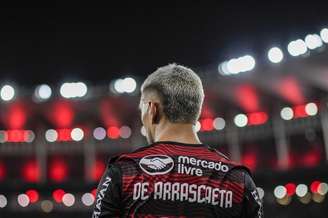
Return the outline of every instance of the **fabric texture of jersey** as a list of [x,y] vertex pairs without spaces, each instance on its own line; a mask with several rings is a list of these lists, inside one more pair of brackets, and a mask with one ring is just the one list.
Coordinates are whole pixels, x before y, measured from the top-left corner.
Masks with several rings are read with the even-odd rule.
[[211,217],[230,218],[234,217],[255,218],[263,217],[262,203],[248,169],[232,161],[214,149],[205,145],[187,144],[172,142],[158,142],[148,146],[129,154],[124,154],[111,160],[99,184],[93,215],[93,218],[118,217],[160,217],[165,218],[182,217]]

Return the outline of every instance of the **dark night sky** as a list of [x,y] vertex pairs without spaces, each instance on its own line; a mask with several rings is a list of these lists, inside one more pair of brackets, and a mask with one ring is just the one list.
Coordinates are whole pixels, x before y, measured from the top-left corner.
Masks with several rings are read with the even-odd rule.
[[16,8],[10,7],[0,8],[0,82],[13,81],[20,85],[27,86],[43,83],[58,84],[67,80],[85,80],[92,84],[107,83],[112,78],[116,78],[126,74],[145,75],[160,66],[171,62],[175,62],[196,68],[219,63],[225,59],[249,53],[256,57],[263,58],[266,50],[274,44],[286,47],[288,41],[305,36],[306,33],[317,32],[323,27],[328,25],[328,3],[316,1],[285,3],[277,1],[229,1],[216,1],[201,1],[172,3],[165,1],[161,4],[148,5],[139,1],[133,5],[127,1],[123,1],[118,5],[85,4],[79,3],[75,4],[59,3],[47,7],[24,5]]

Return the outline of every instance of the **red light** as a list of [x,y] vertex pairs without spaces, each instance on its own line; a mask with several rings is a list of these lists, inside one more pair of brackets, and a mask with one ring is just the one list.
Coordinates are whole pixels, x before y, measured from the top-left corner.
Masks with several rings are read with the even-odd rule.
[[315,181],[311,183],[310,188],[312,192],[313,193],[317,193],[318,192],[318,188],[319,188],[321,182],[319,181]]
[[277,86],[279,94],[285,99],[293,104],[300,104],[304,103],[304,97],[302,91],[300,87],[301,87],[298,81],[298,80],[291,76],[284,78]]
[[56,189],[52,194],[53,198],[57,203],[61,203],[62,201],[63,196],[65,195],[65,191],[61,189]]
[[52,120],[54,124],[57,128],[66,128],[70,126],[71,126],[72,123],[74,118],[74,112],[71,103],[63,100],[64,101],[58,101],[53,104],[51,108],[53,108],[52,109],[48,115],[51,121]]
[[118,127],[112,126],[113,127],[109,127],[107,131],[107,134],[109,138],[115,139],[119,138],[120,134],[120,129]]
[[49,171],[51,180],[53,180],[55,182],[62,182],[67,179],[68,170],[67,166],[65,162],[61,160],[54,160],[50,165],[50,169]]
[[289,183],[285,185],[285,187],[287,191],[287,195],[289,196],[293,196],[295,193],[296,189],[296,185],[293,183]]
[[110,104],[110,100],[112,99],[103,99],[100,103],[100,114],[101,118],[105,125],[106,126],[120,126],[120,124],[118,120],[117,121],[117,116],[115,115],[115,111],[112,109],[114,109],[113,105]]
[[0,181],[5,179],[6,174],[6,170],[5,166],[1,161],[0,164]]
[[9,129],[19,129],[23,128],[23,127],[26,122],[26,113],[24,110],[24,105],[20,103],[16,103],[11,106],[10,106],[8,115],[7,116],[7,122]]
[[57,140],[60,141],[69,141],[73,140],[71,138],[71,133],[72,129],[59,129],[57,130],[56,130],[58,134],[58,136]]
[[241,162],[245,165],[250,169],[252,170],[252,171],[256,169],[257,165],[257,158],[255,153],[253,152],[247,152],[249,153],[245,153],[242,157],[242,158]]
[[91,193],[94,197],[96,197],[97,191],[96,187],[95,189],[92,190]]
[[214,117],[214,113],[213,111],[209,106],[207,102],[204,102],[203,105],[201,113],[201,118],[210,117]]
[[10,142],[25,142],[25,131],[23,130],[8,130],[7,133],[7,137],[8,137],[7,141]]
[[91,172],[91,176],[92,180],[97,181],[99,181],[103,174],[105,170],[105,164],[101,161],[97,160],[94,165]]
[[316,152],[318,151],[313,151],[311,152],[310,152],[304,155],[304,157],[302,159],[301,163],[305,165],[303,166],[309,167],[313,167],[317,166],[320,162],[320,153]]
[[264,112],[258,112],[254,113],[248,114],[248,125],[260,125],[266,123],[268,119],[268,115]]
[[201,122],[201,130],[204,131],[212,131],[214,127],[213,126],[213,119],[207,118],[206,119],[202,119]]
[[260,105],[258,95],[255,88],[251,85],[245,84],[238,87],[235,93],[235,98],[236,98],[238,103],[245,111],[250,112],[258,111],[260,109]]
[[305,105],[297,105],[299,106],[295,106],[293,109],[294,113],[294,117],[297,118],[307,117],[308,116],[307,112],[306,114]]
[[26,164],[25,165],[22,169],[23,178],[28,182],[35,183],[33,182],[38,182],[40,179],[40,168],[36,161],[31,161]]
[[25,192],[26,194],[29,198],[31,203],[34,203],[38,201],[39,199],[39,194],[36,190],[32,189],[28,190]]

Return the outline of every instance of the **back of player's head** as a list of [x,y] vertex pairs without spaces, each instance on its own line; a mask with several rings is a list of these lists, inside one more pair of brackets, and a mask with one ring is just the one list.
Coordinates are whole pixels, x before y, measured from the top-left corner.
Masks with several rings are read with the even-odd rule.
[[187,67],[175,64],[169,64],[158,69],[147,77],[141,88],[141,93],[154,92],[159,96],[163,109],[164,114],[170,122],[177,123],[194,123],[199,119],[204,97],[204,93],[201,80],[197,74]]

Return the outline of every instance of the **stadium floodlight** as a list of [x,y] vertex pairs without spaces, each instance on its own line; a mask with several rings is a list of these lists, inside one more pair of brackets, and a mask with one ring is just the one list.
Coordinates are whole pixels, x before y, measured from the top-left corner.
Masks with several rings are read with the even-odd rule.
[[216,130],[220,130],[224,129],[226,124],[224,119],[220,117],[218,117],[213,120],[213,125]]
[[222,62],[220,65],[219,63],[218,69],[219,73],[223,75],[230,75],[230,73],[228,69],[227,68],[227,61]]
[[1,88],[0,93],[1,99],[4,101],[9,101],[13,99],[15,95],[15,90],[12,86],[8,85],[5,85]]
[[82,129],[80,128],[74,128],[71,132],[71,138],[75,141],[81,141],[83,139],[84,135],[84,133]]
[[294,117],[294,113],[292,108],[288,107],[284,107],[281,111],[280,114],[281,118],[285,120],[290,120]]
[[131,93],[135,91],[137,85],[135,79],[131,78],[132,77],[128,77],[123,80],[124,91],[127,93]]
[[126,126],[122,126],[120,129],[120,137],[125,139],[130,137],[132,132],[130,127]]
[[114,91],[121,94],[122,93],[132,93],[136,90],[137,84],[135,79],[131,77],[129,77],[122,79],[118,79],[114,81]]
[[274,63],[278,63],[282,61],[284,57],[283,53],[281,49],[277,47],[275,47],[271,48],[268,52],[268,58],[270,61],[270,62]]
[[287,190],[284,186],[281,185],[277,186],[274,190],[274,196],[278,199],[283,199],[287,194]]
[[57,131],[53,129],[50,129],[46,131],[45,136],[45,137],[48,142],[54,142],[58,139],[58,135]]
[[323,42],[328,43],[328,28],[325,28],[320,31],[320,36]]
[[305,37],[305,42],[307,47],[312,50],[320,47],[324,44],[323,43],[319,35],[315,34],[310,34]]
[[29,197],[25,194],[19,194],[17,198],[17,200],[18,204],[22,207],[27,207],[29,205],[30,201]]
[[90,206],[94,203],[95,199],[95,197],[90,193],[84,193],[81,198],[82,203],[86,206]]
[[305,54],[307,52],[307,48],[306,44],[303,40],[299,39],[298,39],[294,41],[292,41],[288,44],[287,49],[290,55],[293,56],[299,56]]
[[4,195],[0,194],[0,208],[2,208],[6,207],[8,202],[6,197]]
[[73,98],[82,97],[86,95],[88,90],[86,84],[82,82],[72,82],[68,83],[63,83],[61,87],[60,88],[60,94],[65,98]]
[[302,197],[306,196],[306,195],[308,192],[308,187],[304,184],[299,184],[298,186],[297,184],[296,190],[296,194],[298,197]]
[[36,87],[34,95],[35,95],[36,99],[42,101],[46,100],[50,98],[52,94],[52,91],[49,85],[45,84],[41,84],[43,85],[40,85]]
[[62,201],[65,206],[69,207],[73,206],[75,202],[75,198],[73,194],[69,193],[65,193],[63,196]]
[[106,135],[106,131],[105,129],[101,127],[98,127],[94,129],[93,134],[94,138],[98,140],[102,140],[105,139]]
[[114,88],[117,93],[124,93],[124,85],[123,87],[124,80],[122,79],[117,79],[114,83]]
[[306,104],[305,108],[305,112],[310,116],[315,116],[318,112],[318,108],[316,104],[311,102],[311,103]]
[[244,114],[239,114],[234,117],[234,122],[236,126],[241,127],[245,127],[247,125],[248,121],[248,119],[246,115]]
[[226,62],[221,63],[224,64],[220,67],[223,72],[225,75],[234,74],[238,74],[242,72],[245,72],[253,70],[256,64],[256,63],[255,59],[251,56],[250,55],[246,55],[241,57],[231,59],[225,63]]

